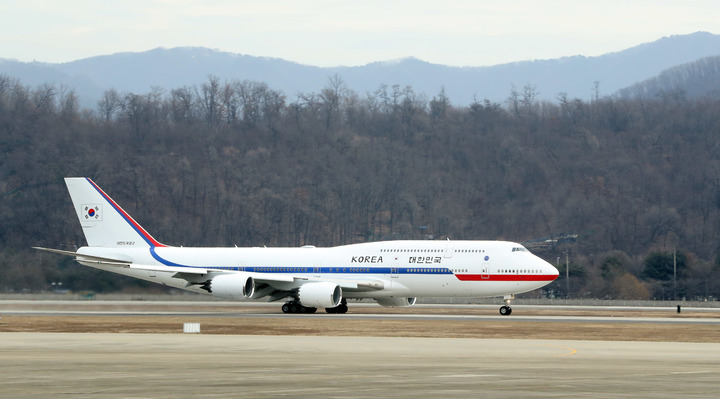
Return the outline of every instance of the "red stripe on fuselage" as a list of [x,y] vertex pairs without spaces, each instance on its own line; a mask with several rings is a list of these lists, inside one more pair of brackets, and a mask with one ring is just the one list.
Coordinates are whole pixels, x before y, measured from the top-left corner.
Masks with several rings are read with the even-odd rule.
[[462,281],[553,281],[559,276],[555,275],[516,274],[508,275],[501,274],[499,275],[464,274],[456,274],[457,278]]

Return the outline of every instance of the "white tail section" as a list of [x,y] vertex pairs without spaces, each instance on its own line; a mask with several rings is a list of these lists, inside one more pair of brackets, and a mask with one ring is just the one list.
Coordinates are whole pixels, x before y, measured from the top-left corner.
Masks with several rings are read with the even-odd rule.
[[98,186],[90,178],[64,178],[89,247],[160,247],[165,245],[158,242]]

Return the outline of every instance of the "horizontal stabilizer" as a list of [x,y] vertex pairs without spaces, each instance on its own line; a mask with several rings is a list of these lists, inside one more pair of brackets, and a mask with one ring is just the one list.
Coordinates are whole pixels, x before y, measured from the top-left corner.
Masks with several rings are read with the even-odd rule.
[[71,256],[75,256],[78,261],[88,260],[95,261],[102,263],[114,264],[121,265],[128,265],[132,263],[126,260],[120,259],[109,258],[90,255],[69,251],[39,247],[31,247],[34,249],[40,250],[48,252]]
[[207,268],[180,267],[160,265],[147,265],[135,264],[130,261],[90,255],[69,251],[38,247],[34,247],[32,248],[44,251],[54,253],[76,257],[76,261],[87,263],[96,263],[100,265],[122,267],[133,269],[162,272],[169,272],[191,274],[207,274],[208,272]]

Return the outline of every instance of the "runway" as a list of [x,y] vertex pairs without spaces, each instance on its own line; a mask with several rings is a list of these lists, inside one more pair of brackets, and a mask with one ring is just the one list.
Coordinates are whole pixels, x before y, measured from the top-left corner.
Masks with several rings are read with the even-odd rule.
[[715,398],[720,387],[720,344],[583,341],[567,340],[507,340],[483,339],[274,336],[159,334],[0,333],[0,398],[42,398],[64,396],[79,398],[141,397],[146,398],[186,397],[301,398],[403,398],[550,397],[595,398],[620,397]]
[[128,301],[39,301],[18,300],[14,301],[0,301],[0,314],[22,316],[104,316],[127,317],[137,316],[160,317],[188,317],[199,318],[216,317],[239,318],[274,318],[286,320],[296,318],[329,318],[353,320],[495,321],[532,322],[568,322],[585,323],[589,322],[610,323],[703,324],[720,326],[720,308],[700,308],[684,307],[684,313],[677,314],[674,307],[655,308],[649,307],[528,305],[514,307],[515,313],[510,316],[497,315],[497,305],[418,305],[408,308],[383,308],[373,304],[352,303],[350,313],[327,315],[321,310],[315,314],[282,314],[278,304],[250,302],[189,302],[155,301],[144,302]]
[[[83,398],[143,397],[152,398],[199,396],[205,397],[388,398],[560,397],[585,398],[628,397],[716,397],[720,382],[720,310],[707,308],[686,309],[679,315],[674,308],[630,308],[517,306],[512,316],[499,316],[495,305],[423,305],[399,310],[355,303],[347,315],[289,315],[280,313],[277,304],[216,302],[90,301],[0,301],[0,398],[42,398],[61,395]],[[182,334],[183,322],[199,322],[203,334]]]

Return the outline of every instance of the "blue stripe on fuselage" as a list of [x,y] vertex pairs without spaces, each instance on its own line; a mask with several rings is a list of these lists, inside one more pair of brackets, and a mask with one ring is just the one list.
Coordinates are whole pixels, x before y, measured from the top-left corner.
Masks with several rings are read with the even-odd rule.
[[[319,274],[390,274],[421,275],[432,274],[436,275],[445,274],[453,274],[453,272],[445,268],[420,268],[414,267],[410,268],[372,267],[322,267]],[[157,261],[166,266],[194,268],[199,268],[265,273],[279,273],[283,274],[292,273],[303,273],[312,274],[318,272],[312,267],[252,266],[243,267],[221,266],[192,266],[175,263],[167,260],[157,254],[155,247],[149,247],[151,256]]]

